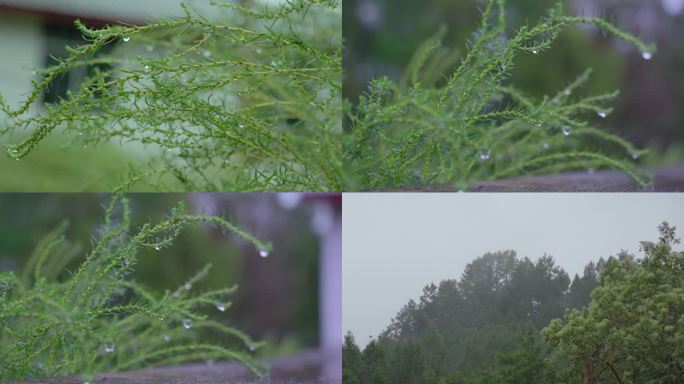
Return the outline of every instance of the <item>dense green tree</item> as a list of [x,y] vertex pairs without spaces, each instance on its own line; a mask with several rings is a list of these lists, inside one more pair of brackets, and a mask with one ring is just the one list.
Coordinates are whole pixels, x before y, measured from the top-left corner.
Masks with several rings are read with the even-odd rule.
[[573,363],[589,359],[593,364],[593,375],[608,383],[638,383],[642,382],[681,383],[684,379],[684,253],[672,250],[672,245],[680,242],[675,236],[675,228],[664,223],[659,227],[660,237],[659,242],[641,242],[641,248],[645,255],[640,261],[624,253],[607,261],[600,276],[600,286],[593,291],[591,304],[584,309],[568,311],[563,320],[555,320],[543,331],[543,335],[550,344],[557,348]]
[[358,346],[356,345],[354,337],[351,333],[347,333],[344,338],[343,353],[343,382],[346,384],[361,384],[362,353]]

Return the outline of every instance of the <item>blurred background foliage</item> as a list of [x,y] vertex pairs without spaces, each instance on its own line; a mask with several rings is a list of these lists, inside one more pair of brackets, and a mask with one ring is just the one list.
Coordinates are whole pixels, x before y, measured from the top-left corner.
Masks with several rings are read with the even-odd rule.
[[[178,202],[184,200],[188,212],[215,214],[231,219],[240,226],[261,238],[272,242],[274,250],[267,258],[262,258],[252,246],[209,226],[189,226],[170,247],[158,252],[151,250],[142,250],[133,278],[157,292],[176,289],[208,262],[214,266],[206,280],[194,285],[192,289],[207,290],[239,284],[239,288],[232,298],[233,306],[221,314],[213,311],[211,316],[218,316],[268,344],[258,352],[264,356],[286,355],[307,348],[314,348],[319,344],[318,308],[319,238],[312,221],[321,201],[306,199],[294,208],[283,203],[277,194],[130,194],[133,226],[139,226],[149,221],[155,222],[167,215]],[[90,239],[100,227],[104,210],[102,206],[110,199],[108,194],[1,194],[0,202],[0,271],[19,270],[39,240],[66,218],[70,223],[67,238],[81,245],[83,256],[90,250]],[[79,263],[74,261],[69,270],[74,270]]]
[[[580,27],[563,33],[552,50],[536,55],[521,55],[516,58],[511,80],[528,93],[538,97],[555,94],[589,67],[595,70],[583,93],[594,94],[620,89],[622,93],[614,105],[615,111],[600,125],[652,151],[641,160],[644,166],[675,164],[684,160],[684,41],[679,37],[684,36],[684,0],[563,0],[567,9],[574,14],[603,17],[642,39],[658,44],[658,51],[650,61],[643,60],[639,52],[626,44],[604,36],[597,29]],[[480,21],[485,0],[345,0],[343,8],[343,32],[345,40],[344,65],[345,70],[344,97],[354,103],[365,90],[369,80],[386,75],[398,81],[419,44],[436,33],[441,24],[448,28],[443,45],[453,50],[460,58],[466,53],[468,40]],[[507,10],[510,26],[517,28],[527,23],[535,24],[558,0],[507,0]]]

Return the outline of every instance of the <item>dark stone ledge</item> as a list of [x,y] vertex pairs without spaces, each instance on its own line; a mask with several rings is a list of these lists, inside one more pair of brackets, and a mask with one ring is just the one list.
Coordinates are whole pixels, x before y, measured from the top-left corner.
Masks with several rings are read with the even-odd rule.
[[[532,176],[512,179],[482,182],[475,183],[468,192],[684,192],[684,165],[653,169],[648,172],[655,178],[652,187],[642,188],[623,173],[618,171],[598,171],[593,173],[581,172],[564,173],[553,175]],[[456,190],[453,185],[431,185],[396,189],[392,192],[455,192]]]
[[[259,378],[250,373],[243,365],[233,362],[218,362],[211,364],[195,364],[145,369],[134,371],[104,374],[98,375],[94,383],[101,384],[135,384],[139,383],[154,384],[247,384],[255,383],[264,384],[341,384],[341,377],[334,379],[326,378],[326,365],[335,372],[335,364],[341,366],[341,357],[324,357],[320,352],[310,351],[291,357],[272,360],[268,362],[271,374],[264,378]],[[21,384],[80,384],[81,380],[77,377],[66,377],[41,380],[22,381]]]

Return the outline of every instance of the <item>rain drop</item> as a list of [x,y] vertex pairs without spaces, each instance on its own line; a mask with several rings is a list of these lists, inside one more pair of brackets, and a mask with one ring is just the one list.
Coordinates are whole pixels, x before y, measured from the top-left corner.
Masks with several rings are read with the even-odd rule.
[[260,249],[262,250],[259,250],[259,255],[263,258],[265,258],[269,256],[269,251],[264,249]]
[[182,321],[182,324],[183,326],[186,330],[191,328],[192,324],[191,320],[187,319],[186,319]]
[[562,129],[562,131],[563,135],[567,137],[571,135],[572,133],[572,132],[571,128],[567,126],[563,126]]
[[130,41],[130,37],[129,36],[125,36],[124,38],[123,36],[123,41],[126,42]]
[[225,312],[226,308],[224,305],[219,305],[215,307],[221,312]]
[[192,288],[192,283],[188,282],[184,284],[184,288],[187,290],[191,290]]
[[111,353],[115,351],[115,347],[113,343],[105,343],[104,346],[104,351],[107,353]]
[[601,111],[597,112],[597,115],[602,118],[606,118],[607,117],[607,113],[604,111]]
[[642,58],[647,61],[652,59],[653,55],[652,53],[648,52],[643,52],[642,54]]
[[486,161],[490,159],[491,157],[491,152],[489,151],[481,151],[479,155],[479,157],[481,161]]

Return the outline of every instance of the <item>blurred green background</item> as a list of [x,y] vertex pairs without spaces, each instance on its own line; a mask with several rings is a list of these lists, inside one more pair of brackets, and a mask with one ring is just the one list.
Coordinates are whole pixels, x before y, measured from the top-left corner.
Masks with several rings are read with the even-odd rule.
[[[189,226],[171,246],[160,252],[142,250],[133,278],[159,292],[176,289],[208,262],[214,265],[207,279],[192,287],[201,290],[224,287],[239,284],[238,292],[232,296],[233,306],[223,314],[211,313],[247,332],[258,339],[267,340],[267,345],[260,353],[265,356],[286,355],[307,348],[315,348],[319,343],[319,236],[314,224],[321,222],[320,208],[326,206],[330,220],[339,220],[339,198],[327,195],[294,195],[296,206],[292,202],[293,195],[263,194],[129,194],[132,214],[132,229],[146,222],[156,222],[163,217],[180,201],[184,201],[188,212],[216,214],[226,218],[261,238],[272,242],[274,250],[267,258],[260,257],[254,247],[231,235],[227,236],[217,229],[206,225]],[[70,223],[66,238],[82,245],[82,255],[87,253],[101,223],[105,205],[111,196],[104,194],[0,194],[0,271],[19,270],[40,239],[66,218]],[[70,269],[78,267],[75,262]]]
[[[566,30],[554,44],[553,49],[537,55],[518,55],[516,59],[511,81],[530,94],[540,97],[557,93],[589,67],[595,69],[590,82],[581,92],[602,93],[619,89],[622,93],[614,104],[615,111],[599,125],[620,134],[642,147],[652,148],[651,154],[642,160],[645,166],[673,164],[684,161],[684,38],[684,0],[564,0],[568,13],[590,16],[601,16],[642,39],[658,44],[658,51],[651,61],[645,61],[635,48],[604,35],[594,28],[579,27]],[[355,103],[370,79],[386,75],[398,81],[418,45],[437,31],[441,24],[449,27],[443,44],[465,55],[467,41],[480,22],[481,10],[487,2],[483,0],[343,0],[343,33],[345,40],[344,63],[345,72],[344,97]],[[555,4],[557,0],[507,0],[508,34],[526,23],[533,25]]]

